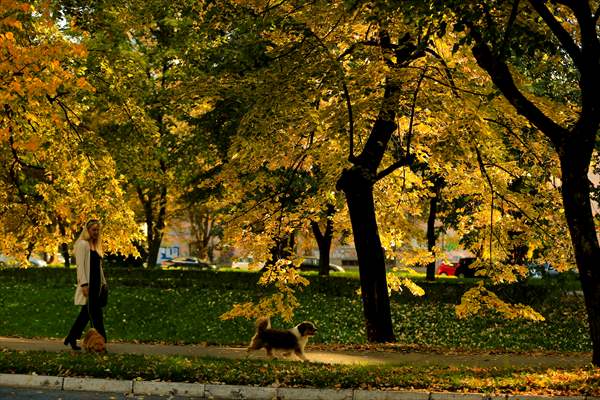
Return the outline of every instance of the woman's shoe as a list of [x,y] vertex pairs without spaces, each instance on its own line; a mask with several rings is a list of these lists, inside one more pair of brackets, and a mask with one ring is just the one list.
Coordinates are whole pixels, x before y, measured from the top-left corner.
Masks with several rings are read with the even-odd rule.
[[81,347],[77,345],[76,340],[77,339],[73,339],[66,337],[63,343],[66,346],[70,345],[72,350],[81,350]]

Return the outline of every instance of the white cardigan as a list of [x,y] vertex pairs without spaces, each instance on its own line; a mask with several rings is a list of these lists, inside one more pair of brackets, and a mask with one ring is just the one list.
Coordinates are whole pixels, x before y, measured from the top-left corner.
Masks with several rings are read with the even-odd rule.
[[[75,305],[83,305],[87,304],[87,297],[83,295],[82,285],[89,284],[90,268],[90,243],[86,240],[78,240],[74,246],[74,251],[77,267],[77,287],[75,292],[74,301]],[[102,285],[107,285],[102,266],[100,264],[101,278]]]

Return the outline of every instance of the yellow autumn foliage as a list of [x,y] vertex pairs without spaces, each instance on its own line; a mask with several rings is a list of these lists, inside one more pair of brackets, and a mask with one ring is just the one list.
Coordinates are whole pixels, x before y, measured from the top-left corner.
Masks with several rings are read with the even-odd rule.
[[479,283],[478,285],[468,290],[463,296],[460,304],[456,306],[455,311],[458,318],[465,318],[491,311],[498,313],[508,319],[526,319],[536,321],[544,321],[545,319],[542,315],[529,306],[518,304],[511,304],[502,300],[494,293],[484,287],[483,283]]
[[[89,218],[100,218],[105,226],[106,250],[127,253],[136,253],[130,239],[139,237],[139,231],[132,212],[125,205],[122,183],[115,175],[114,164],[102,149],[102,143],[96,135],[82,126],[80,115],[85,109],[76,101],[79,93],[93,91],[76,66],[78,61],[87,54],[85,48],[62,34],[52,19],[45,3],[34,10],[30,4],[16,1],[1,1],[0,14],[5,16],[0,22],[0,101],[3,105],[0,115],[0,158],[2,166],[0,201],[0,253],[14,255],[21,260],[34,251],[54,253],[62,243],[71,244]],[[28,28],[26,33],[23,27],[26,23]]]

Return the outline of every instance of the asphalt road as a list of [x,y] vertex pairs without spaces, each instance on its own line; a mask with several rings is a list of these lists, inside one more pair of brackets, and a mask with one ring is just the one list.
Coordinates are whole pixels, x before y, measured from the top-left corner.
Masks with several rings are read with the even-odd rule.
[[37,389],[0,387],[0,400],[168,400],[183,400],[189,398],[176,396],[153,396],[95,392],[71,391]]

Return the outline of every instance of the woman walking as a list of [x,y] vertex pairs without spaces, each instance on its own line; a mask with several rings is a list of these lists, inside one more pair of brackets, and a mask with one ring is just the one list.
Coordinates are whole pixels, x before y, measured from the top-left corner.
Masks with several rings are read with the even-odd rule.
[[102,250],[101,227],[99,220],[93,219],[87,223],[75,244],[74,251],[77,267],[77,286],[74,300],[75,304],[82,306],[80,312],[64,342],[65,345],[70,345],[73,350],[81,350],[76,342],[81,336],[91,317],[93,327],[107,340],[103,322],[102,307],[106,306],[107,285],[103,270],[101,261],[103,254]]

